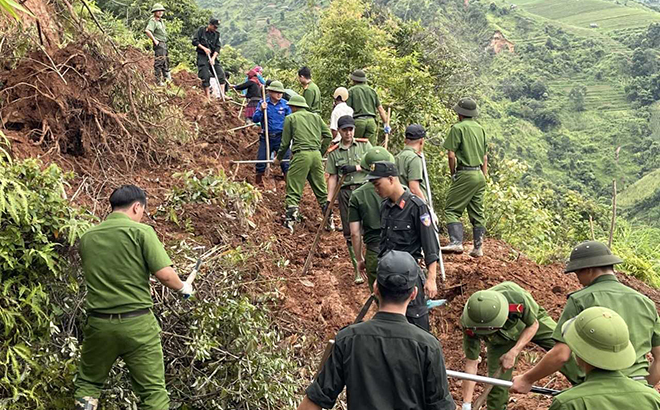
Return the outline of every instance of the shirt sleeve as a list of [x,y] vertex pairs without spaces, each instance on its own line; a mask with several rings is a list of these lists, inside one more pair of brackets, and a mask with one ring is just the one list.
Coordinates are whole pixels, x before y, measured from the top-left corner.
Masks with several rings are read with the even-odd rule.
[[346,102],[347,105],[353,109],[354,109],[353,104],[353,92],[350,88],[349,90],[349,94],[348,98]]
[[351,195],[349,202],[349,210],[348,214],[349,222],[361,222],[362,220],[360,213],[359,206],[359,202],[356,196],[355,195]]
[[172,265],[172,263],[162,244],[158,238],[156,233],[152,227],[148,227],[145,231],[145,234],[143,238],[142,249],[143,257],[147,264],[150,273],[153,274],[161,269]]
[[277,154],[277,159],[281,161],[284,157],[288,149],[292,139],[293,130],[292,119],[294,117],[285,117],[283,130],[282,135],[281,144]]
[[425,404],[424,408],[430,410],[454,410],[456,407],[449,389],[444,359],[439,342],[437,348],[429,347],[429,354],[427,354],[428,361],[426,364],[426,373],[424,378],[425,382]]
[[[660,319],[657,313],[656,312],[655,323],[652,338],[652,347],[660,346]],[[655,306],[654,309],[655,311]]]
[[148,23],[145,30],[151,31],[152,35],[155,29],[155,21],[152,19],[151,18],[148,22]]
[[447,137],[443,145],[444,148],[450,151],[457,151],[460,146],[461,142],[461,133],[456,127],[452,127],[449,132]]
[[248,80],[248,81],[245,82],[241,84],[235,86],[235,89],[238,90],[244,90],[249,88],[253,82]]
[[569,297],[560,317],[557,323],[557,325],[551,337],[556,341],[562,343],[566,343],[563,337],[562,330],[563,325],[568,321],[576,316],[580,313],[578,308],[573,298]]
[[338,344],[335,344],[331,354],[322,367],[316,380],[306,389],[306,395],[312,402],[325,409],[330,409],[334,407],[337,398],[345,386],[345,382],[343,379],[343,355]]
[[408,167],[408,181],[423,181],[423,172],[422,161],[419,156],[415,155],[415,157],[409,162]]
[[217,53],[219,54],[221,46],[220,41],[220,37],[216,30],[216,32],[217,36],[215,38],[213,43],[210,48],[212,53],[210,54]]
[[338,126],[339,110],[335,108],[331,113],[330,124],[329,128],[332,130],[336,131],[338,130]]
[[551,405],[548,410],[566,410],[566,408],[561,402],[561,400],[556,397],[554,397]]
[[192,40],[192,45],[196,47],[200,44],[201,44],[201,33],[203,29],[204,28],[199,28],[193,37]]
[[423,203],[418,209],[419,212],[416,219],[417,226],[420,237],[426,265],[427,266],[439,260],[439,247],[438,240],[429,209],[427,205]]
[[523,313],[521,319],[527,327],[532,326],[538,319],[539,305],[528,295],[524,295],[522,300],[525,300]]
[[252,118],[252,121],[255,123],[261,123],[263,120],[263,112],[261,108],[261,105],[263,101],[264,100],[260,100],[258,104],[254,114]]
[[335,175],[339,173],[335,164],[335,160],[334,159],[335,155],[333,155],[335,151],[334,151],[328,155],[328,159],[326,165],[326,173],[330,174],[331,175]]
[[463,337],[463,350],[465,355],[467,359],[472,360],[477,360],[481,351],[481,343],[480,339],[476,336],[470,336],[464,332]]
[[321,155],[325,154],[332,141],[332,135],[329,128],[325,123],[320,116],[319,114],[318,116],[318,120],[321,126],[321,133],[322,137],[321,144]]

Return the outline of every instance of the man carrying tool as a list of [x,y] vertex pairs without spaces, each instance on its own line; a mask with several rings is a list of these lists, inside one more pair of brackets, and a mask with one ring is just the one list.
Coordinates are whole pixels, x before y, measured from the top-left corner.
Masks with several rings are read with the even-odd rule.
[[448,151],[448,159],[452,182],[446,198],[445,213],[450,243],[440,249],[444,252],[463,253],[463,226],[460,220],[463,213],[466,208],[473,227],[473,248],[469,256],[476,257],[483,257],[483,239],[486,231],[485,227],[484,198],[488,169],[487,144],[485,132],[481,125],[474,120],[478,113],[477,105],[471,98],[462,98],[453,108],[458,115],[459,122],[452,127],[443,145]]
[[419,124],[412,124],[405,129],[405,147],[396,157],[395,162],[399,175],[400,182],[409,188],[412,194],[426,201],[424,178],[424,170],[421,155],[424,144],[426,133],[425,129]]
[[[349,203],[348,219],[350,224],[351,242],[354,247],[359,272],[366,272],[369,287],[373,292],[373,285],[376,279],[381,230],[380,208],[383,200],[376,192],[373,183],[366,183],[352,192]],[[361,161],[360,166],[363,170],[371,169],[372,164],[379,161],[394,162],[393,156],[383,147],[373,147],[367,151]],[[362,241],[367,249],[362,251]]]
[[346,104],[347,99],[349,94],[347,89],[343,87],[340,87],[335,90],[333,97],[334,99],[334,106],[333,110],[331,114],[330,123],[330,128],[332,135],[333,139],[333,143],[339,142],[340,138],[338,131],[338,119],[346,115],[353,116],[353,109]]
[[181,281],[172,267],[171,261],[152,227],[139,223],[146,209],[147,199],[144,191],[133,185],[124,185],[114,191],[110,197],[112,212],[104,222],[90,229],[81,237],[79,249],[87,291],[86,305],[88,318],[84,330],[84,339],[75,387],[76,410],[95,410],[109,372],[118,357],[122,358],[128,369],[135,394],[140,398],[139,409],[144,410],[163,410],[169,408],[169,400],[165,384],[163,355],[160,337],[160,327],[151,310],[153,304],[150,293],[149,276],[153,275],[165,286],[187,297],[193,293],[191,284]]
[[303,96],[308,106],[310,107],[309,110],[314,113],[321,114],[321,95],[319,87],[313,82],[310,69],[304,65],[298,72],[298,79],[301,84],[303,88]]
[[375,120],[377,110],[384,124],[384,130],[387,135],[391,132],[388,115],[382,106],[375,90],[367,84],[367,78],[364,70],[355,70],[350,77],[354,84],[349,90],[349,95],[347,103],[354,111],[353,116],[356,122],[355,138],[368,138],[373,146],[377,145],[376,121]]
[[198,70],[198,76],[202,81],[202,85],[204,88],[207,99],[210,100],[211,96],[210,91],[210,79],[216,74],[219,86],[222,94],[226,81],[224,72],[217,58],[220,50],[220,38],[217,29],[219,25],[219,21],[215,18],[211,18],[208,25],[200,27],[195,34],[191,43],[196,47],[197,53],[196,63]]
[[426,267],[428,271],[428,279],[420,272],[418,287],[423,290],[409,306],[407,313],[408,320],[428,331],[430,327],[426,297],[431,299],[437,295],[436,275],[439,258],[439,247],[429,208],[423,200],[412,194],[401,185],[395,164],[390,162],[375,162],[371,167],[371,171],[367,178],[372,183],[379,196],[384,199],[381,206],[381,236],[379,250],[381,258],[389,250],[396,250],[408,252],[418,261],[422,258],[422,249]]
[[[490,377],[506,380],[510,380],[519,355],[531,341],[547,351],[555,345],[552,335],[557,325],[543,307],[539,306],[529,292],[512,282],[504,282],[487,290],[475,292],[468,300],[461,315],[461,323],[464,329],[463,348],[466,358],[465,372],[469,374],[477,374],[478,361],[481,350],[481,340],[486,342],[488,372]],[[489,410],[506,410],[508,399],[508,391],[505,387],[494,386],[488,395],[487,406]],[[562,367],[561,371],[571,383],[575,384],[581,381],[580,370],[574,360],[570,360]],[[462,381],[463,402],[462,410],[472,410],[471,406],[475,383],[468,381]]]
[[[329,195],[333,194],[338,183],[340,174],[346,176],[339,192],[339,207],[343,233],[354,269],[355,275],[354,280],[357,285],[364,282],[359,270],[351,239],[351,234],[348,215],[349,209],[349,203],[352,192],[365,183],[367,172],[362,169],[360,165],[363,156],[372,146],[367,139],[360,139],[354,138],[355,122],[351,115],[341,117],[338,121],[338,128],[342,140],[328,149],[328,160],[326,166],[326,171],[329,175],[328,182],[328,189]],[[332,200],[328,196],[328,201]]]
[[299,204],[304,190],[305,180],[309,181],[311,187],[324,214],[330,204],[327,200],[328,196],[321,153],[326,150],[331,140],[331,132],[320,116],[307,110],[308,106],[303,96],[293,96],[288,103],[293,113],[285,118],[281,144],[274,165],[279,165],[284,158],[291,144],[292,157],[286,179],[286,202],[285,225],[293,234],[294,225],[299,219]]
[[577,358],[577,361],[587,374],[585,382],[554,397],[550,410],[615,410],[635,408],[660,410],[660,394],[653,389],[624,376],[621,370],[628,368],[636,361],[637,354],[629,338],[628,324],[615,312],[605,307],[592,307],[583,311],[575,318],[565,323],[562,330],[566,343]]
[[[281,148],[282,136],[285,121],[285,117],[291,114],[292,110],[287,103],[282,97],[285,90],[281,81],[272,81],[266,89],[269,93],[265,101],[261,101],[257,109],[252,117],[252,121],[256,123],[260,123],[262,127],[261,131],[257,156],[257,160],[270,160],[272,154],[277,152]],[[263,185],[263,176],[267,167],[265,162],[256,164],[256,172],[255,185]],[[289,169],[289,162],[283,162],[280,164],[282,172],[285,177]],[[285,152],[282,159],[289,159],[291,154],[287,143]],[[267,148],[265,133],[267,125],[269,141]],[[267,112],[268,121],[265,125],[264,112]],[[266,153],[268,147],[271,151]]]
[[167,36],[165,24],[162,18],[165,11],[164,5],[157,3],[153,5],[151,12],[154,15],[150,18],[145,31],[146,35],[150,38],[153,44],[153,48],[155,57],[154,62],[154,73],[157,84],[164,85],[165,81],[171,79],[168,56],[167,45]]
[[[569,261],[565,269],[566,273],[575,272],[583,289],[570,294],[552,337],[557,343],[536,366],[522,375],[514,377],[512,391],[520,393],[527,393],[534,382],[555,372],[571,358],[571,351],[561,331],[562,326],[585,309],[595,306],[607,307],[620,315],[628,325],[631,342],[636,352],[636,360],[631,366],[620,370],[624,375],[638,381],[654,386],[660,381],[660,319],[654,302],[644,295],[620,283],[614,272],[614,265],[624,262],[612,253],[607,246],[597,241],[587,241],[576,246],[571,253]],[[646,357],[650,352],[654,359],[650,366]]]
[[313,383],[307,388],[305,397],[297,410],[313,410],[333,408],[340,393],[346,385],[348,410],[375,409],[382,410],[415,409],[454,410],[455,406],[448,385],[443,353],[439,342],[433,335],[407,323],[404,315],[408,305],[422,290],[417,287],[420,268],[410,254],[404,252],[390,251],[382,257],[378,264],[378,280],[374,287],[374,292],[379,301],[379,311],[371,320],[346,327],[339,331],[332,351]]

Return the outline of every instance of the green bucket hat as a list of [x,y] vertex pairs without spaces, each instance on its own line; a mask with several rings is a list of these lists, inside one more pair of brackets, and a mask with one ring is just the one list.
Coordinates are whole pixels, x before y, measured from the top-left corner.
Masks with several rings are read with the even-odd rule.
[[271,91],[276,92],[283,93],[286,91],[283,86],[283,84],[279,81],[272,81],[268,87],[266,89],[267,91]]
[[292,96],[290,100],[288,101],[288,105],[291,106],[302,108],[309,108],[308,104],[307,104],[305,98],[299,95],[294,95],[296,96]]
[[367,81],[367,77],[364,71],[358,69],[353,72],[350,76],[351,80],[358,82],[363,83]]
[[162,4],[160,3],[155,3],[152,8],[151,10],[151,14],[152,13],[159,11],[164,11],[166,10]]
[[486,335],[494,333],[503,327],[507,320],[508,316],[508,303],[506,298],[499,292],[490,290],[477,291],[468,299],[461,317],[461,322],[464,328],[472,330],[476,334]]
[[458,102],[453,108],[455,112],[465,117],[474,117],[478,116],[478,110],[476,102],[470,98],[461,98]]
[[611,371],[627,369],[635,363],[636,357],[636,352],[629,339],[629,332],[627,324],[616,312],[604,307],[592,307],[585,310],[562,326],[563,337],[569,347],[576,355],[589,364],[598,368]]
[[381,147],[372,147],[365,153],[361,160],[360,167],[364,170],[369,170],[372,164],[379,161],[394,162],[394,157],[385,148]]
[[601,242],[595,241],[587,241],[581,243],[574,248],[570,255],[570,257],[565,269],[565,273],[570,273],[582,269],[596,267],[608,266],[623,263],[623,260],[612,254],[609,248]]

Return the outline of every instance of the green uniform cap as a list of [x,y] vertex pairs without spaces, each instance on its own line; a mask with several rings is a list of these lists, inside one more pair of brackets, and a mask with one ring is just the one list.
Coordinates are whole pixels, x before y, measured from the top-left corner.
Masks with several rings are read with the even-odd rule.
[[364,71],[358,69],[353,72],[350,77],[353,81],[363,83],[367,81],[367,77]]
[[464,327],[473,331],[477,334],[481,334],[485,335],[494,333],[503,327],[507,320],[508,316],[508,301],[500,292],[489,290],[475,292],[468,300],[461,317],[461,322]]
[[569,260],[565,269],[565,273],[570,273],[581,269],[608,266],[618,264],[623,262],[623,260],[612,254],[609,248],[601,242],[595,241],[587,241],[581,243],[575,247],[571,253]]
[[303,97],[299,95],[295,95],[297,96],[292,96],[288,103],[290,107],[291,106],[303,108],[309,108],[309,107],[304,97]]
[[565,323],[562,328],[565,341],[573,352],[584,361],[597,368],[613,371],[627,369],[635,363],[636,357],[636,352],[629,339],[629,332],[626,322],[615,311],[602,307],[592,307],[585,310],[575,318]]
[[267,86],[267,91],[271,91],[276,92],[283,93],[286,91],[283,86],[283,84],[279,81],[272,81],[268,87]]
[[366,152],[362,159],[360,164],[361,168],[366,170],[370,168],[372,164],[379,161],[394,162],[394,157],[385,148],[381,147],[373,147]]
[[151,10],[151,14],[152,13],[159,11],[165,11],[165,9],[163,5],[159,3],[155,3],[152,8]]
[[474,117],[478,116],[478,110],[476,102],[470,98],[462,98],[453,108],[455,112],[465,117]]

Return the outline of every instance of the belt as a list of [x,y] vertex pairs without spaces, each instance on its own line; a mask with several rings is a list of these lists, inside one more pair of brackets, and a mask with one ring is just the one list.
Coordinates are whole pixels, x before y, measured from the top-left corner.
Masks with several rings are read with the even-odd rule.
[[152,310],[148,309],[142,309],[129,312],[121,313],[109,314],[97,312],[92,311],[87,313],[89,316],[104,319],[114,319],[112,318],[122,319],[140,316],[148,313]]
[[352,191],[363,185],[361,184],[347,184],[342,186],[341,189],[350,189]]
[[459,171],[476,171],[481,169],[481,167],[480,166],[470,167],[462,166],[458,166],[457,169]]
[[354,116],[354,119],[369,118],[375,118],[375,115],[365,114],[362,115]]

